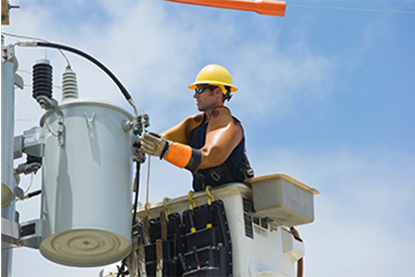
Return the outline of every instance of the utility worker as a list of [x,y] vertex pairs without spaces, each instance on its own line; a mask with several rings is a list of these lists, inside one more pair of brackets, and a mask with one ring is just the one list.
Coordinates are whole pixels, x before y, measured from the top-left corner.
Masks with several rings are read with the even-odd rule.
[[194,191],[204,190],[207,185],[213,187],[232,182],[242,182],[247,178],[253,177],[253,171],[250,167],[245,152],[245,138],[243,129],[240,122],[232,116],[230,110],[223,105],[225,101],[230,99],[237,88],[233,85],[231,76],[226,68],[216,64],[212,64],[204,67],[198,74],[194,83],[190,84],[188,88],[196,90],[193,96],[196,100],[198,109],[202,113],[189,117],[179,124],[161,134],[161,135],[151,132],[144,134],[141,143],[141,148],[146,154],[157,156],[181,168],[188,169],[194,175],[193,186]]

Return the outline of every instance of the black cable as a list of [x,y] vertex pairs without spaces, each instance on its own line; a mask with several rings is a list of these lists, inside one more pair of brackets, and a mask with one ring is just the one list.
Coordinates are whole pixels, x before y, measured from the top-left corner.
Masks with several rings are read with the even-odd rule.
[[68,46],[45,42],[36,42],[38,47],[39,46],[48,47],[60,49],[69,51],[77,54],[89,60],[95,64],[110,76],[110,77],[117,85],[120,89],[127,101],[131,99],[131,95],[128,93],[126,89],[112,72],[100,62],[91,56],[77,49]]
[[135,224],[135,222],[137,210],[138,197],[139,191],[139,183],[140,171],[140,167],[141,163],[138,161],[136,161],[136,175],[134,187],[135,187],[135,194],[134,209],[133,217],[132,222],[132,226],[136,225]]
[[127,258],[124,258],[121,263],[121,266],[116,265],[118,272],[116,276],[119,277],[123,277],[129,275],[129,270],[126,263]]
[[33,191],[35,192],[28,193],[27,198],[30,198],[38,195],[41,194],[42,190],[36,190],[38,191]]

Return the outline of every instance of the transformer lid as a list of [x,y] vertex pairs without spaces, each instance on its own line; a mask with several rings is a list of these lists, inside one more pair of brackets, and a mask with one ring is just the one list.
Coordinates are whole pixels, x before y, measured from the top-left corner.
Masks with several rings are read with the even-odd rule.
[[105,265],[121,260],[127,256],[130,252],[132,247],[130,241],[126,238],[118,234],[104,230],[92,229],[73,229],[75,230],[64,231],[48,237],[41,242],[39,249],[42,255],[46,258],[54,262],[65,265],[81,267],[89,267]]

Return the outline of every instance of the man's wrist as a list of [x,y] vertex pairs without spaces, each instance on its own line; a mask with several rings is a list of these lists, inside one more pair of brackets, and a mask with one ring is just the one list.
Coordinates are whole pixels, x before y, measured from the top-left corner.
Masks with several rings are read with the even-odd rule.
[[166,140],[165,143],[165,145],[161,153],[160,157],[161,161],[168,153],[170,147],[170,143]]

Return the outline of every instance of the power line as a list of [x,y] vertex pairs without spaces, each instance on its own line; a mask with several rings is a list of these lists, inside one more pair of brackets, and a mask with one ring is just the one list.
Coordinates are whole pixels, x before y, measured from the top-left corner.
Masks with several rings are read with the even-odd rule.
[[307,8],[322,9],[326,9],[343,10],[352,11],[367,12],[386,13],[390,13],[407,14],[411,14],[415,15],[415,12],[398,11],[382,10],[361,9],[353,8],[332,7],[330,7],[312,6],[298,5],[294,5],[288,4],[285,6],[290,7]]

